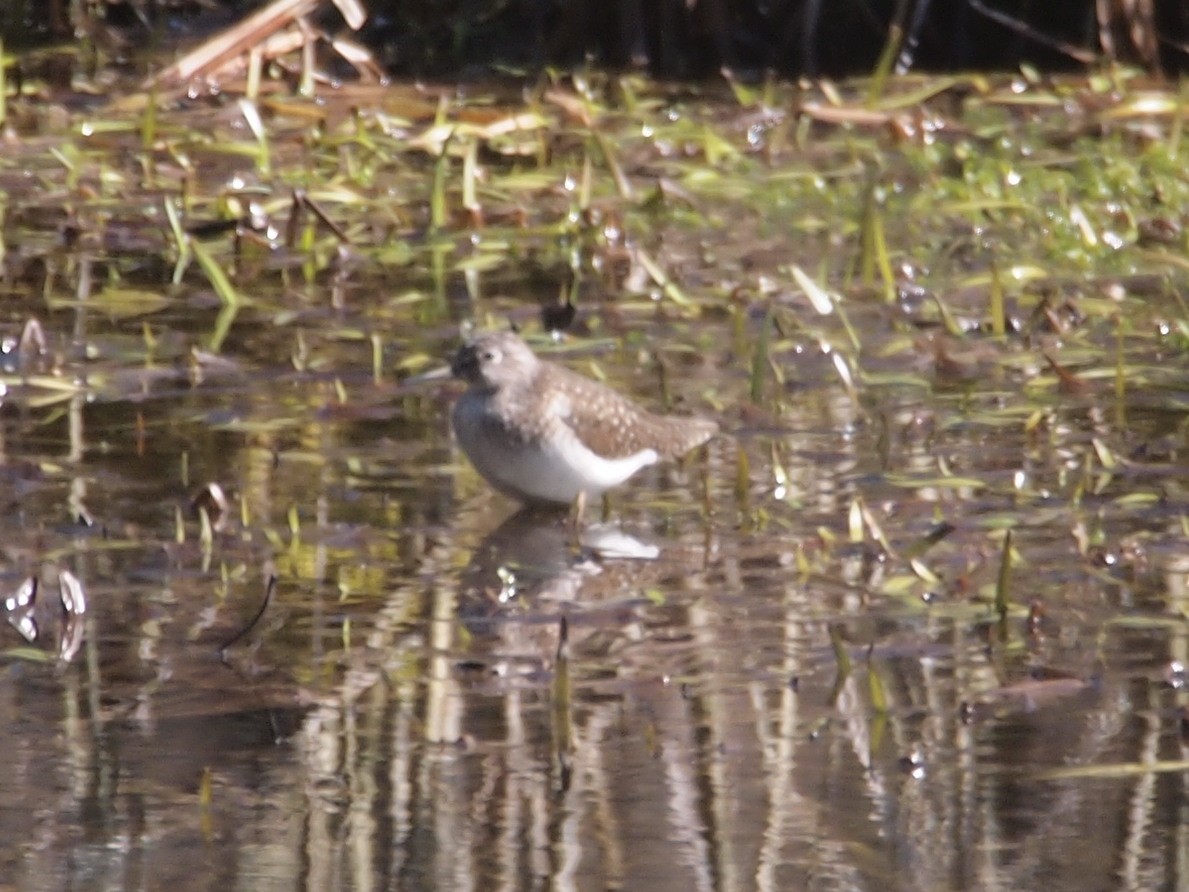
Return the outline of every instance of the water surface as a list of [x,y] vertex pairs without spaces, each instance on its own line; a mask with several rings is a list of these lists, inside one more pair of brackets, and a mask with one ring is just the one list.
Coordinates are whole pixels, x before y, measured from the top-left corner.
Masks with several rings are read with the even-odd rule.
[[[1133,128],[1124,91],[1091,136],[1072,128],[1072,98],[1016,109],[1014,88],[972,81],[918,108],[950,119],[933,135],[815,119],[790,92],[763,104],[639,85],[636,105],[611,83],[588,96],[594,124],[532,100],[543,123],[494,127],[521,107],[443,93],[450,143],[410,103],[411,88],[328,100],[316,127],[283,105],[268,106],[268,164],[232,99],[168,106],[146,145],[141,110],[69,115],[66,134],[22,133],[0,165],[5,190],[0,535],[4,592],[39,578],[43,636],[31,649],[11,626],[0,630],[0,876],[10,889],[497,889],[1156,889],[1184,884],[1186,473],[1189,326],[1173,170],[1184,170],[1174,119],[1154,114]],[[465,465],[447,426],[455,384],[409,379],[448,358],[465,325],[520,327],[543,353],[659,409],[716,416],[727,432],[681,465],[648,469],[595,510],[577,548],[562,517],[519,513]],[[193,258],[181,264],[165,203],[190,227],[255,208],[264,225],[197,239],[229,275],[238,302]],[[69,662],[57,659],[57,579],[72,572],[88,595],[82,644]],[[227,510],[200,515],[209,483],[227,491]],[[297,186],[342,230],[336,235],[293,198]]]

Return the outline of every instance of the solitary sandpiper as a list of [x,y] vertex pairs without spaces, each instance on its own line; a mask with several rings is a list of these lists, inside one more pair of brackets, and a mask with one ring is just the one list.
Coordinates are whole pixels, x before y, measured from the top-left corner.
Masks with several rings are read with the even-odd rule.
[[451,366],[453,374],[472,385],[454,407],[452,421],[457,440],[474,467],[496,489],[524,503],[580,504],[623,483],[643,467],[680,456],[709,440],[719,428],[713,420],[691,417],[657,416],[607,386],[538,357],[520,337],[510,332],[480,334],[460,348]]

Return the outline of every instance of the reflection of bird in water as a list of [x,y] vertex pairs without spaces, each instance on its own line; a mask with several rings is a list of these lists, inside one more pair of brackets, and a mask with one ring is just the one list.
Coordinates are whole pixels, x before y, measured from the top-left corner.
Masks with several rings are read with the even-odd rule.
[[452,364],[452,373],[472,385],[455,406],[452,419],[458,442],[475,468],[496,489],[524,503],[568,504],[596,496],[625,482],[642,468],[664,459],[674,459],[705,443],[718,431],[718,425],[709,419],[654,415],[605,385],[537,357],[519,336],[510,332],[480,334],[459,350]]
[[[562,515],[525,509],[508,518],[478,545],[460,578],[460,615],[472,636],[481,640],[496,636],[495,657],[526,662],[528,671],[551,661],[557,646],[557,620],[563,615],[570,617],[572,638],[587,640],[592,629],[601,629],[619,638],[625,623],[635,623],[639,609],[649,602],[641,594],[661,570],[659,548],[640,541],[616,527],[594,525],[580,531],[579,552],[573,550],[573,530]],[[477,665],[486,665],[486,657],[475,651]]]
[[[657,546],[644,543],[614,526],[592,525],[579,532],[578,551],[574,550],[573,531],[562,515],[526,509],[512,515],[485,537],[475,550],[461,578],[461,588],[464,599],[491,603],[506,602],[514,597],[533,602],[565,603],[574,601],[586,584],[602,592],[608,588],[602,577],[621,583],[640,578],[642,562],[655,561],[661,553]],[[591,591],[583,591],[584,601],[596,601]],[[617,591],[621,593],[627,589],[622,583]]]

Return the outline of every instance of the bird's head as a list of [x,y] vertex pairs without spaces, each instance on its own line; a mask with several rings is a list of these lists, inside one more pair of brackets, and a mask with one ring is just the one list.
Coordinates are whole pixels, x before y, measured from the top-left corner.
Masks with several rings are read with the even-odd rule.
[[451,372],[457,377],[471,384],[493,389],[526,381],[539,360],[519,336],[511,332],[479,334],[459,349],[451,365]]

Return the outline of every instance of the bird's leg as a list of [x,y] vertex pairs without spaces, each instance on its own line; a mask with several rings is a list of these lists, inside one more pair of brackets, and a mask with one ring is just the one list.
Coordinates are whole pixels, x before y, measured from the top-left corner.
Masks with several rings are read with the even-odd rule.
[[568,522],[571,544],[577,548],[581,548],[581,530],[584,517],[587,499],[587,494],[585,490],[581,490],[573,501],[569,515]]

